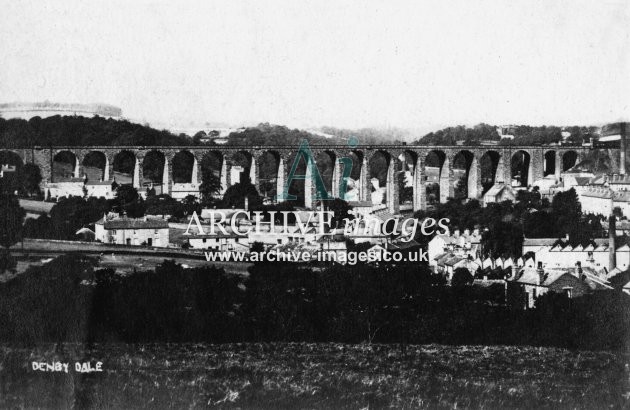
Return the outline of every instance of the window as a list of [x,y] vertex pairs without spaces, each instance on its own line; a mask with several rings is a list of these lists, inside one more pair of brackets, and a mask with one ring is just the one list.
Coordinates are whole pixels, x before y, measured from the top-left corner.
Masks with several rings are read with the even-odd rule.
[[562,288],[565,295],[569,298],[572,298],[572,289],[571,287]]
[[202,241],[202,243],[206,243],[206,238],[203,238]]
[[158,235],[159,234],[159,230],[156,229],[154,232],[155,235]]

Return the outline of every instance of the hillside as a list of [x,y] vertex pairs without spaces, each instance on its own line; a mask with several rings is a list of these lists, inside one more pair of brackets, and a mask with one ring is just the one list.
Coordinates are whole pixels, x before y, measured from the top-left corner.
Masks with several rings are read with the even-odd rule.
[[0,147],[13,148],[28,147],[36,145],[46,146],[51,145],[96,146],[120,145],[129,146],[179,145],[191,145],[195,143],[189,136],[181,135],[177,136],[165,130],[160,131],[149,127],[124,120],[108,119],[102,117],[58,116],[44,118],[34,117],[29,120],[17,119],[0,119]]

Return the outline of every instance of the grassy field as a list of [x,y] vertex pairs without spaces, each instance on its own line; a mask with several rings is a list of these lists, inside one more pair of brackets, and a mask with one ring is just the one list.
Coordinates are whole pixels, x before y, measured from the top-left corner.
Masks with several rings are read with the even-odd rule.
[[[198,408],[209,407],[236,408],[593,408],[623,408],[629,405],[629,375],[627,369],[628,357],[609,353],[580,352],[549,348],[423,345],[408,347],[403,353],[399,346],[324,344],[272,344],[214,345],[195,344],[161,345],[131,345],[119,344],[98,345],[91,348],[69,344],[22,349],[4,346],[0,347],[0,408],[126,408]],[[35,372],[31,368],[31,361],[69,361],[71,368],[76,361],[103,362],[104,373],[82,374],[71,370],[68,374]]]

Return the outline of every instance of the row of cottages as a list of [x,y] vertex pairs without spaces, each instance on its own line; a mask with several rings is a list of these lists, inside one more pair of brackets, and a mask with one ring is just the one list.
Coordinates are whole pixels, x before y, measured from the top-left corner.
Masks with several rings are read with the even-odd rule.
[[610,247],[611,240],[607,238],[595,238],[588,243],[575,246],[570,245],[567,240],[563,240],[552,238],[525,238],[523,242],[522,251],[524,255],[531,252],[537,262],[541,262],[545,267],[558,268],[569,266],[573,266],[578,262],[585,266],[589,265],[606,277],[612,276],[619,272],[627,270],[630,265],[630,247],[626,244],[615,245],[614,239]]
[[598,291],[613,289],[608,282],[600,277],[594,269],[587,267],[583,268],[579,262],[573,268],[558,268],[544,267],[542,262],[538,262],[536,267],[525,267],[521,269],[512,277],[506,281],[506,300],[509,307],[516,309],[526,309],[533,308],[537,298],[549,292],[561,293],[570,298],[578,297]]
[[[107,181],[101,181],[96,179],[92,179],[85,177],[72,177],[60,182],[46,182],[43,189],[45,199],[58,199],[71,196],[90,197],[102,197],[108,199],[114,198],[116,186],[122,183],[127,183],[131,184],[131,180],[127,181],[128,178],[123,178],[115,176],[113,180]],[[183,199],[188,195],[199,196],[198,188],[196,184],[181,183],[171,183],[170,192],[170,196],[176,199]],[[142,189],[138,189],[140,195],[146,199],[147,189],[154,189],[157,195],[163,194],[162,184],[147,183]],[[121,179],[120,183],[115,181]]]
[[129,218],[125,216],[120,216],[116,214],[106,215],[95,223],[95,239],[106,244],[135,245],[140,245],[156,247],[169,247],[169,228],[168,221],[160,218]]
[[535,265],[534,259],[530,258],[525,259],[521,258],[492,258],[488,257],[483,260],[479,258],[473,259],[469,256],[465,257],[452,254],[444,254],[438,256],[435,262],[434,272],[443,275],[449,282],[455,270],[459,268],[466,268],[473,275],[475,279],[486,280],[490,279],[497,280],[507,278],[514,274],[514,269],[520,269],[527,266],[531,267]]

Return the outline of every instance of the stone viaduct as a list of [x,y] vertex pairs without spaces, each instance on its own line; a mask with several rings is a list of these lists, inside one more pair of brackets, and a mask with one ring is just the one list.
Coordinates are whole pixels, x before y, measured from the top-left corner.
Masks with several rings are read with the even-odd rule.
[[[514,175],[513,162],[519,166],[519,177],[524,187],[550,173],[560,178],[560,173],[582,160],[591,148],[578,146],[513,146],[491,145],[458,146],[374,145],[363,145],[352,147],[341,145],[311,145],[310,149],[316,158],[324,154],[330,158],[330,164],[334,164],[332,175],[327,182],[327,188],[335,197],[339,196],[338,190],[342,173],[342,166],[339,158],[348,157],[353,158],[354,175],[353,179],[358,199],[364,201],[370,199],[371,185],[370,161],[376,156],[384,158],[387,165],[385,188],[385,200],[389,210],[395,214],[400,210],[398,174],[404,172],[411,177],[413,210],[425,209],[427,202],[426,184],[439,183],[439,200],[443,202],[453,196],[457,180],[456,175],[466,175],[468,198],[479,198],[482,194],[482,160],[489,170],[483,178],[486,183],[504,182],[510,184]],[[233,181],[231,169],[235,164],[234,156],[246,157],[248,162],[245,169],[254,185],[258,187],[261,158],[269,152],[274,158],[276,192],[281,192],[297,153],[298,146],[216,146],[97,146],[89,147],[65,146],[39,147],[9,150],[19,155],[22,161],[36,164],[41,170],[44,182],[59,182],[54,180],[53,165],[62,153],[67,158],[74,158],[71,164],[73,176],[82,177],[86,156],[99,156],[103,164],[101,181],[110,181],[114,176],[117,157],[124,155],[136,162],[131,173],[133,185],[140,188],[143,181],[143,164],[146,157],[153,152],[163,159],[162,193],[172,193],[176,184],[189,184],[197,189],[201,182],[202,170],[202,159],[207,155],[215,155],[220,164],[220,177],[223,190],[239,181]],[[187,156],[191,168],[189,181],[173,181],[173,162]],[[305,196],[304,203],[307,208],[314,205],[314,184],[307,177],[304,183]],[[614,148],[611,158],[612,167],[619,173],[619,150]],[[434,180],[429,181],[429,173]]]

